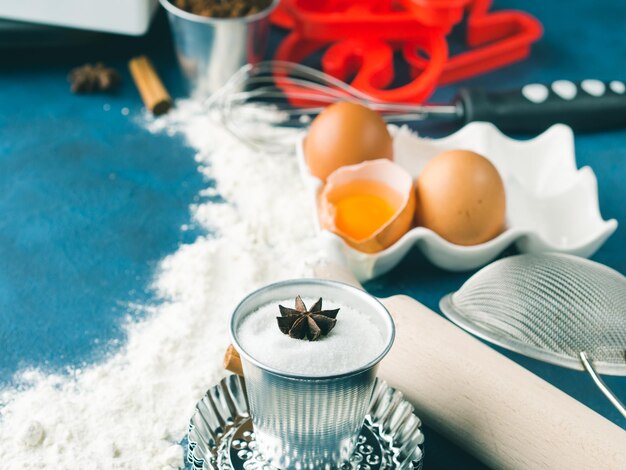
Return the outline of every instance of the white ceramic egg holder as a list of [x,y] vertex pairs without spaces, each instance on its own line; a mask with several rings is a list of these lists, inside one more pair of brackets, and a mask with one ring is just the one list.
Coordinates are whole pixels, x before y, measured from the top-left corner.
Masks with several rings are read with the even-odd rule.
[[573,132],[568,126],[556,124],[532,140],[518,141],[505,136],[493,124],[476,122],[469,124],[450,136],[439,139],[420,138],[407,127],[388,126],[393,137],[394,161],[406,169],[415,180],[429,160],[444,150],[465,149],[474,151],[488,158],[497,168],[503,179],[506,192],[507,214],[506,219],[507,229],[494,239],[482,244],[471,246],[462,246],[450,243],[431,230],[423,227],[414,227],[394,244],[383,251],[372,254],[363,253],[349,246],[338,236],[320,227],[317,211],[317,197],[323,185],[322,181],[311,175],[305,163],[302,136],[297,145],[297,157],[301,173],[309,189],[314,202],[316,226],[330,251],[339,250],[358,279],[364,281],[380,276],[396,266],[414,245],[418,246],[427,258],[435,265],[450,271],[461,271],[475,269],[491,261],[513,242],[520,251],[529,253],[552,252],[567,253],[584,257],[590,257],[618,227],[616,219],[604,220],[600,214],[596,178],[590,167],[576,168]]

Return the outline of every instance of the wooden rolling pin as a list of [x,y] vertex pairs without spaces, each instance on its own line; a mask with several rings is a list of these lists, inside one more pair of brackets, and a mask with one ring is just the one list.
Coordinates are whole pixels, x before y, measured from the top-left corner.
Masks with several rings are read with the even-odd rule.
[[506,469],[626,469],[626,432],[611,422],[542,379],[485,345],[413,299],[405,296],[395,296],[381,300],[395,319],[397,335],[392,350],[380,365],[379,376],[404,393],[424,422],[491,467]]
[[[390,352],[380,365],[379,376],[404,393],[424,422],[489,466],[498,469],[583,469],[626,470],[626,432],[611,422],[542,379],[482,343],[413,299],[405,296],[395,296],[382,300],[396,322],[396,340]],[[315,273],[321,277],[361,286],[347,269],[340,265],[323,265]]]
[[[396,326],[396,338],[390,353],[380,364],[379,376],[404,393],[424,422],[490,467],[500,469],[581,469],[626,470],[626,431],[550,384],[484,344],[410,297],[394,296],[381,300],[393,316]],[[361,287],[351,272],[342,264],[328,263],[317,266],[316,275]]]

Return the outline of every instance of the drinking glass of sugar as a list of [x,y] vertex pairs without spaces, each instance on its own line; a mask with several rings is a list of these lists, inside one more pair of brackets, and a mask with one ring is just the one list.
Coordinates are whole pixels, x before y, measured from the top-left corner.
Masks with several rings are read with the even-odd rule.
[[[271,284],[250,294],[236,308],[231,318],[230,332],[234,346],[241,355],[249,405],[258,451],[267,462],[280,469],[335,469],[350,458],[363,423],[374,386],[377,365],[390,349],[395,335],[394,323],[389,313],[379,301],[362,290],[337,282],[313,279],[297,279]],[[309,309],[319,298],[323,299],[323,310],[339,309],[335,326],[328,334],[315,341],[290,337],[279,329],[276,318],[280,316],[279,304],[293,309],[296,296],[300,296]]]

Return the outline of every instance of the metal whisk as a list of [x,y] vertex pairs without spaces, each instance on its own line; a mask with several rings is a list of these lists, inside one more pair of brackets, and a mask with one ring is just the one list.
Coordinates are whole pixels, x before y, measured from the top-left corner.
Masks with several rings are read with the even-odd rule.
[[599,388],[625,418],[626,407],[608,388],[596,372],[617,375],[626,375],[626,278],[618,272],[598,263],[582,258],[560,254],[526,254],[502,259],[482,269],[468,280],[458,291],[443,298],[440,306],[445,315],[455,323],[471,333],[506,348],[539,360],[570,368],[587,370]]
[[[381,113],[387,122],[421,121],[427,119],[443,119],[459,123],[478,121],[491,122],[504,132],[529,134],[542,132],[557,122],[569,125],[578,133],[626,127],[626,95],[613,89],[618,81],[602,83],[597,80],[586,80],[577,85],[575,97],[571,99],[560,96],[557,81],[551,86],[532,84],[515,90],[490,92],[480,89],[459,89],[457,97],[452,104],[422,105],[385,102],[374,98],[331,76],[306,66],[282,61],[268,61],[242,67],[221,90],[217,91],[208,103],[226,127],[241,140],[254,148],[267,151],[291,150],[297,135],[292,129],[304,127],[329,104],[338,101],[359,102]],[[589,81],[609,91],[600,95],[587,93]],[[545,99],[537,101],[531,92],[538,89],[545,91]]]
[[280,152],[292,149],[297,136],[292,129],[306,127],[326,106],[338,101],[349,101],[361,103],[381,113],[387,122],[403,122],[435,117],[459,118],[459,109],[458,105],[407,105],[377,101],[353,87],[327,74],[303,65],[280,61],[267,61],[242,67],[230,80],[207,101],[208,109],[214,112],[225,127],[243,142],[256,149],[268,152]]

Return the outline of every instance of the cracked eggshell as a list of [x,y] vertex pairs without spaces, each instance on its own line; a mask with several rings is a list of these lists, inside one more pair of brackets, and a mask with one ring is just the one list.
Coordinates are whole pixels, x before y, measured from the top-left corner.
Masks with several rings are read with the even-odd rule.
[[[415,210],[415,195],[412,178],[408,172],[398,165],[386,159],[379,159],[354,165],[345,166],[336,170],[329,176],[318,197],[318,207],[319,221],[321,228],[339,235],[347,244],[363,253],[377,253],[392,245],[402,238],[411,228]],[[348,190],[350,183],[368,181],[380,184],[385,190],[377,194],[393,206],[395,210],[394,215],[384,224],[370,236],[364,239],[356,240],[338,228],[336,224],[336,209],[334,203],[342,192]]]

